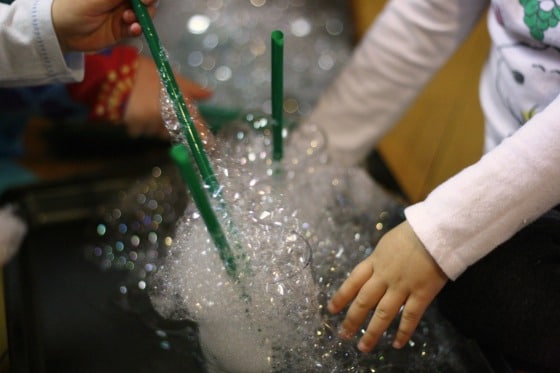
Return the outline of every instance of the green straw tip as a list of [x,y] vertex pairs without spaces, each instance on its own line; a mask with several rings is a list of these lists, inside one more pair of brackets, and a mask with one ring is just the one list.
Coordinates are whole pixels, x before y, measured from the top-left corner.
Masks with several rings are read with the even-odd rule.
[[284,36],[283,32],[279,30],[276,30],[271,33],[271,38],[273,42],[283,45],[284,41]]
[[183,144],[175,144],[170,148],[169,153],[171,157],[175,162],[182,172],[186,166],[187,167],[189,160],[189,154],[187,150]]

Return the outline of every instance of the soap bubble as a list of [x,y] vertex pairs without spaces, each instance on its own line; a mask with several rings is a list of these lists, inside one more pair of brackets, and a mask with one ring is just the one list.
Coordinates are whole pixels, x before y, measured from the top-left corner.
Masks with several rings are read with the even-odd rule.
[[327,163],[324,135],[315,127],[285,129],[285,157],[276,165],[271,161],[272,121],[266,114],[251,112],[221,130],[217,135],[221,151],[213,161],[221,187],[220,205],[216,210],[225,227],[234,228],[227,233],[231,246],[240,249],[236,253],[238,276],[234,279],[228,274],[196,208],[191,206],[178,224],[174,244],[167,262],[156,274],[152,294],[152,303],[164,317],[186,318],[197,322],[200,329],[201,346],[210,371],[246,372],[257,371],[308,371],[320,368],[326,371],[352,370],[358,363],[358,352],[355,346],[336,337],[334,322],[325,311],[327,298],[352,267],[371,252],[373,243],[382,234],[370,228],[380,224],[382,212],[397,206],[361,169],[336,167]]

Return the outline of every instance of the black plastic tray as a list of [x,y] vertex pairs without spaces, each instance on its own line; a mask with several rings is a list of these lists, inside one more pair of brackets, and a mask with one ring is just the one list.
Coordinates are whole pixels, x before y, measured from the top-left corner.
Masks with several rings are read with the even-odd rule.
[[147,165],[125,176],[101,175],[12,189],[3,194],[0,203],[13,205],[28,224],[29,231],[18,253],[4,268],[4,283],[10,369],[11,373],[73,372],[203,372],[198,356],[197,347],[190,335],[194,333],[195,326],[188,323],[171,323],[161,319],[151,307],[146,294],[141,293],[124,298],[118,291],[119,285],[125,281],[128,273],[124,271],[103,271],[85,258],[83,247],[87,229],[98,209],[151,167]]

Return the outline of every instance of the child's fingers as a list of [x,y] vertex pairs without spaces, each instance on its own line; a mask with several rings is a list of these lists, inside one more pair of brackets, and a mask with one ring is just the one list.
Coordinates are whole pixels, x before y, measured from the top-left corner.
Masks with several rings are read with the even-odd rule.
[[367,259],[358,264],[333,296],[329,302],[328,307],[329,312],[334,313],[340,312],[358,293],[365,282],[370,278],[373,273],[373,266]]
[[[123,23],[121,32],[125,36],[130,37],[134,37],[142,35],[142,27],[138,20],[138,19],[134,10],[130,8],[128,8],[123,11],[121,18]],[[151,0],[141,0],[147,7],[147,12],[152,19],[156,14],[155,1]]]
[[418,292],[413,292],[407,300],[402,312],[401,319],[399,323],[399,327],[395,336],[393,343],[393,348],[401,348],[406,344],[416,329],[422,317],[440,289],[443,285],[440,287],[436,287],[431,291],[423,292],[421,297]]
[[147,9],[148,13],[152,19],[154,17],[157,11],[156,7],[154,6],[149,6]]
[[426,303],[413,295],[407,300],[402,313],[400,323],[393,343],[393,347],[398,349],[404,346],[412,336],[422,317],[430,302]]
[[397,315],[399,311],[406,299],[407,294],[400,292],[389,290],[384,294],[379,302],[369,323],[366,331],[363,336],[362,336],[358,345],[358,349],[363,352],[369,352],[374,348],[383,334]]
[[387,290],[387,286],[386,283],[378,281],[374,275],[363,286],[358,293],[348,310],[345,318],[341,326],[340,334],[342,338],[346,338],[347,339],[354,335],[364,322],[372,309],[373,309],[384,296]]
[[122,14],[122,19],[125,24],[130,24],[137,21],[136,15],[132,9],[125,9]]

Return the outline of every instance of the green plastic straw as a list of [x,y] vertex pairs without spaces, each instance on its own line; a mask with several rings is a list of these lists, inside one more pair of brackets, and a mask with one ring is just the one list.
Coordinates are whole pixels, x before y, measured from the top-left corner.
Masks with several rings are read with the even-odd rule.
[[219,193],[219,185],[205,151],[204,146],[198,134],[191,115],[189,113],[183,95],[177,84],[175,77],[168,60],[167,55],[159,40],[157,33],[147,10],[140,0],[132,0],[132,5],[139,22],[143,30],[144,35],[159,72],[161,80],[173,104],[176,116],[183,128],[189,147],[204,180],[209,184],[210,190],[213,194]]
[[171,157],[179,167],[181,174],[191,193],[194,201],[204,221],[215,246],[217,247],[220,257],[228,274],[234,279],[238,279],[238,275],[235,256],[230,247],[220,224],[215,214],[209,198],[201,182],[192,182],[199,180],[198,175],[190,159],[188,150],[181,144],[175,144],[170,150]]
[[271,90],[272,112],[272,117],[274,120],[272,131],[273,135],[273,161],[280,161],[283,157],[283,141],[282,137],[283,127],[283,56],[284,36],[282,32],[278,30],[274,30],[271,35]]
[[[150,49],[153,58],[158,69],[161,80],[173,104],[175,113],[184,131],[191,153],[195,160],[203,179],[208,185],[210,193],[221,201],[221,190],[208,158],[204,149],[204,145],[199,137],[195,126],[168,60],[166,53],[162,46],[152,21],[145,6],[138,0],[132,0],[132,5]],[[189,153],[185,147],[180,145],[174,145],[170,151],[172,157],[180,168],[182,176],[190,191],[194,201],[197,206],[228,273],[235,279],[239,279],[235,257],[233,253],[200,179],[190,159]],[[228,227],[232,233],[237,233],[230,221]]]

